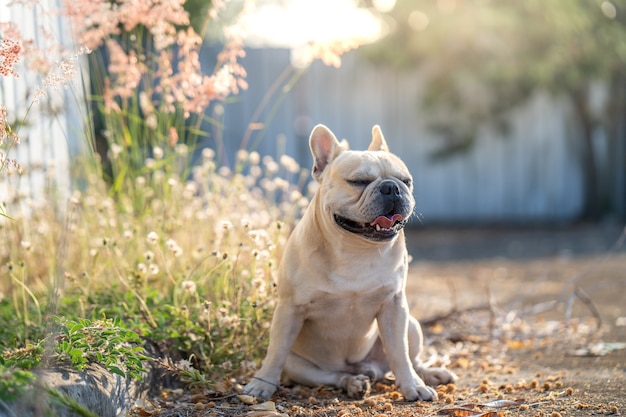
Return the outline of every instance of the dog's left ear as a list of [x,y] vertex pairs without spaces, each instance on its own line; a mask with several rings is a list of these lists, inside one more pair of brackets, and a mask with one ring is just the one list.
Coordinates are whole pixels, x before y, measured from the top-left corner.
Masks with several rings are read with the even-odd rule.
[[346,146],[339,143],[334,134],[325,126],[321,124],[315,126],[310,136],[310,146],[314,161],[312,173],[313,178],[320,182],[322,173],[330,163]]
[[386,142],[381,129],[379,125],[375,125],[372,129],[372,141],[367,149],[370,151],[382,151],[389,152],[389,148]]

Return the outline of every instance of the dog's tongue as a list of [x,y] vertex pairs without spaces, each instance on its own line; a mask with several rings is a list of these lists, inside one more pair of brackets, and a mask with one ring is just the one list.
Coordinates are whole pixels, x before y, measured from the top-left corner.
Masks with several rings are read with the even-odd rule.
[[388,217],[383,215],[378,217],[372,222],[369,224],[372,226],[380,225],[380,227],[385,228],[389,228],[393,226],[397,221],[401,221],[403,218],[403,216],[399,214],[395,214],[390,218]]

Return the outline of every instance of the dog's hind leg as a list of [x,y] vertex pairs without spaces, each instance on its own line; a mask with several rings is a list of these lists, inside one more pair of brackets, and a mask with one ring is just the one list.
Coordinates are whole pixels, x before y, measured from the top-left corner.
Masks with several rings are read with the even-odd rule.
[[427,385],[434,386],[451,383],[457,380],[457,376],[452,372],[442,368],[428,368],[423,366],[419,357],[423,349],[423,336],[420,323],[414,317],[410,317],[408,329],[409,349],[410,356],[413,362],[413,367],[420,377]]
[[370,380],[368,376],[360,374],[353,374],[346,372],[327,370],[322,369],[311,362],[291,352],[287,358],[283,375],[288,382],[300,384],[313,387],[323,385],[333,386],[345,390],[349,397],[356,398],[361,398],[369,394],[371,387]]

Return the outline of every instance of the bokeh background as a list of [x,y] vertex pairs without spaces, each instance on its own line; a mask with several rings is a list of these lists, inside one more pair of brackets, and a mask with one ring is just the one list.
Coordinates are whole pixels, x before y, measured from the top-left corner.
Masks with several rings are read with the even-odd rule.
[[[530,0],[511,2],[479,0],[396,0],[352,1],[263,0],[255,2],[229,2],[231,13],[244,40],[246,56],[240,60],[247,72],[248,89],[206,109],[213,123],[206,123],[202,145],[215,149],[222,164],[233,166],[237,149],[244,148],[271,155],[290,154],[305,168],[311,163],[307,140],[311,127],[322,122],[357,149],[367,146],[373,124],[380,124],[394,152],[400,154],[413,173],[420,224],[566,224],[582,220],[623,220],[626,216],[626,6],[623,0],[572,0],[565,2]],[[28,178],[21,179],[21,191],[36,198],[42,185],[52,176],[64,188],[72,182],[68,175],[71,160],[81,152],[79,127],[82,111],[74,109],[81,101],[69,97],[38,117],[22,134],[25,143],[16,150],[18,159],[30,167]],[[19,110],[32,80],[2,78],[2,101]],[[201,55],[202,66],[211,71],[220,48],[221,26],[209,27]],[[22,24],[37,25],[36,11],[25,13],[9,2],[2,2],[0,14]],[[311,60],[311,44],[334,45],[337,58]],[[69,31],[59,19],[59,39],[71,44]]]

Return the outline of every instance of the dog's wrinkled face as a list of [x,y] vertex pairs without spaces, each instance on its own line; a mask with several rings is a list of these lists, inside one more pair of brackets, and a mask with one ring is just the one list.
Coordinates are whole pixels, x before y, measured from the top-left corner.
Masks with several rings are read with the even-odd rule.
[[336,227],[369,240],[379,242],[392,240],[406,224],[413,212],[414,202],[412,191],[412,178],[405,164],[396,156],[388,151],[386,143],[378,126],[374,126],[372,143],[367,151],[350,151],[345,144],[339,144],[333,134],[325,126],[318,126],[313,131],[311,138],[311,147],[315,160],[313,175],[321,184],[319,192],[325,215],[330,216]]

